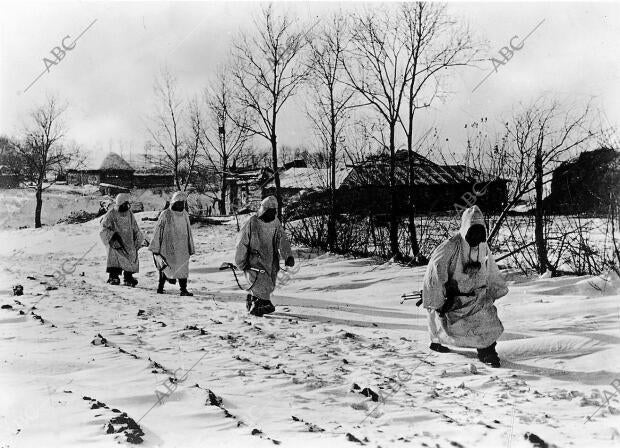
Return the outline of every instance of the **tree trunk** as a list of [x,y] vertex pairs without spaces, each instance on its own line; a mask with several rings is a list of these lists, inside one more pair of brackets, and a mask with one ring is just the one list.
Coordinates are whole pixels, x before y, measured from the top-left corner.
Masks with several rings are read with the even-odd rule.
[[539,274],[543,274],[547,269],[549,267],[546,243],[544,235],[544,220],[543,197],[543,167],[542,154],[540,149],[537,149],[537,153],[535,159],[535,192],[536,196],[535,207],[535,240],[537,249],[538,261],[538,270]]
[[273,133],[271,137],[272,155],[272,164],[274,172],[275,194],[278,204],[278,216],[281,222],[285,222],[282,215],[282,205],[280,187],[280,180],[278,168],[277,142],[275,133]]
[[389,234],[390,242],[390,256],[400,260],[400,254],[398,240],[398,229],[397,200],[397,191],[395,183],[395,128],[396,122],[394,121],[390,123],[390,141],[389,145],[390,155],[390,171],[389,175],[390,197],[390,236]]
[[415,223],[415,201],[414,182],[415,178],[414,167],[414,157],[412,145],[412,127],[410,124],[409,129],[409,133],[407,137],[408,153],[408,206],[408,228],[412,253],[414,260],[417,260],[419,253],[419,247],[417,237],[417,231]]
[[178,167],[175,167],[175,184],[176,186],[178,191],[180,191],[181,190],[179,174]]
[[41,228],[42,226],[41,220],[42,202],[42,183],[38,182],[35,197],[36,197],[35,218],[35,228]]
[[616,201],[616,196],[613,191],[610,195],[610,217],[611,227],[610,231],[612,239],[613,245],[613,249],[615,256],[615,261],[613,255],[611,262],[611,267],[620,277],[620,244],[617,239],[616,234],[616,222],[618,222],[620,228],[620,215],[618,212],[618,201]]
[[[272,149],[272,164],[274,172],[274,180],[276,197],[278,205],[278,216],[281,222],[284,224],[284,219],[282,213],[282,204],[280,186],[280,180],[278,168],[277,136],[276,132],[277,116],[277,108],[278,100],[275,85],[272,91],[273,101],[271,123],[271,131],[270,138]],[[274,65],[274,80],[276,77],[276,68]]]
[[[415,75],[417,67],[418,53],[416,52],[413,69],[413,76],[410,82],[409,89],[408,120],[407,144],[408,156],[408,228],[413,259],[417,262],[419,257],[419,246],[417,236],[417,231],[415,223],[415,187],[414,183],[415,179],[414,166],[413,135],[413,122],[415,107],[414,101],[415,95],[414,91],[415,81]],[[418,11],[419,17],[420,21],[422,12],[421,7]]]
[[328,230],[327,241],[329,250],[333,252],[336,244],[336,219],[337,215],[336,206],[336,200],[335,196],[336,192],[336,172],[335,174],[336,166],[336,152],[335,129],[333,106],[332,103],[331,137],[330,154],[330,208],[328,222]]
[[222,179],[221,194],[220,198],[221,198],[219,206],[220,210],[220,215],[226,215],[226,205],[227,183],[226,177],[227,167],[227,157],[223,157],[222,162]]

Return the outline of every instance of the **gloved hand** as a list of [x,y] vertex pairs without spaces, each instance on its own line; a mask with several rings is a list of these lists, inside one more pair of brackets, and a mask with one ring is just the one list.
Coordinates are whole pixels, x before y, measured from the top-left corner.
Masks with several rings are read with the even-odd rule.
[[460,295],[458,284],[455,279],[449,279],[445,284],[445,295],[447,299],[453,298],[452,299],[453,301],[455,297],[456,297]]
[[293,267],[295,265],[295,261],[293,257],[294,256],[290,256],[286,259],[285,264],[285,266],[289,267]]
[[454,306],[457,295],[458,296],[461,294],[458,287],[458,283],[453,279],[449,279],[445,284],[445,292],[446,300],[441,308],[437,309],[437,311],[441,317],[444,317]]
[[437,309],[437,311],[440,316],[440,317],[444,317],[446,313],[450,311],[454,305],[455,300],[455,296],[451,296],[446,299],[446,300],[444,304],[441,308]]

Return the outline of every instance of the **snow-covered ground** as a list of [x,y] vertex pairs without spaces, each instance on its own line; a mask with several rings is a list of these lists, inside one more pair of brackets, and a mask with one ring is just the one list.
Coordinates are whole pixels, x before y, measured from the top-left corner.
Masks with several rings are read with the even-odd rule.
[[[101,201],[110,201],[115,198],[100,194],[98,187],[93,185],[78,186],[62,184],[53,184],[43,192],[42,225],[54,225],[59,219],[68,217],[71,212],[82,210],[93,214],[99,210]],[[12,189],[0,189],[0,229],[5,228],[34,227],[35,201],[35,190],[31,188],[16,188]],[[131,194],[132,202],[141,202],[145,211],[160,210],[171,196],[171,191],[162,191],[162,189],[132,189]],[[211,195],[205,194],[191,193],[189,201],[190,207],[197,209],[205,209],[213,203]]]
[[[168,285],[166,295],[155,295],[156,273],[149,251],[142,251],[138,288],[106,285],[105,258],[96,220],[86,224],[0,231],[1,286],[0,335],[0,447],[112,446],[141,438],[144,446],[326,446],[530,447],[549,446],[610,447],[620,445],[620,399],[611,383],[620,377],[620,281],[616,278],[569,277],[540,279],[511,278],[511,292],[497,303],[506,331],[497,345],[503,368],[492,369],[478,362],[474,350],[458,349],[451,354],[429,352],[425,314],[411,302],[399,303],[401,293],[420,289],[425,268],[404,268],[400,265],[296,250],[299,269],[275,294],[276,314],[260,319],[246,315],[243,291],[238,290],[229,271],[218,271],[221,262],[232,261],[236,224],[194,227],[197,254],[191,258],[190,285],[195,297],[179,297],[177,286]],[[118,418],[123,412],[140,426],[120,432]],[[139,219],[154,213],[137,214],[141,226],[150,234],[155,223]],[[46,292],[46,287],[56,284],[49,275],[62,275],[61,287]],[[23,284],[24,296],[13,297],[11,285]]]

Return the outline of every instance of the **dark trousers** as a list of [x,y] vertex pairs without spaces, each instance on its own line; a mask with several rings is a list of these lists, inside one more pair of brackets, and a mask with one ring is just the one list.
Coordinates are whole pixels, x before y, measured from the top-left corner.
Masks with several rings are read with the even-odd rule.
[[[109,278],[119,278],[121,273],[124,271],[120,268],[116,267],[108,267],[105,271],[109,273]],[[133,272],[125,271],[123,272],[124,279],[132,278]]]
[[[163,291],[163,288],[166,282],[167,281],[172,284],[176,284],[176,279],[168,279],[162,271],[159,271],[158,289]],[[179,284],[181,291],[182,291],[186,290],[187,286],[187,280],[186,278],[184,279],[178,279]]]

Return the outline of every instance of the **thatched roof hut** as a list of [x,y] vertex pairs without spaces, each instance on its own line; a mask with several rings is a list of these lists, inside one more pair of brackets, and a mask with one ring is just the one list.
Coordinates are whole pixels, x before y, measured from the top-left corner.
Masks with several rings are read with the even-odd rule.
[[133,167],[119,155],[111,151],[105,158],[101,164],[99,168],[100,171],[127,171],[131,172],[135,171]]

